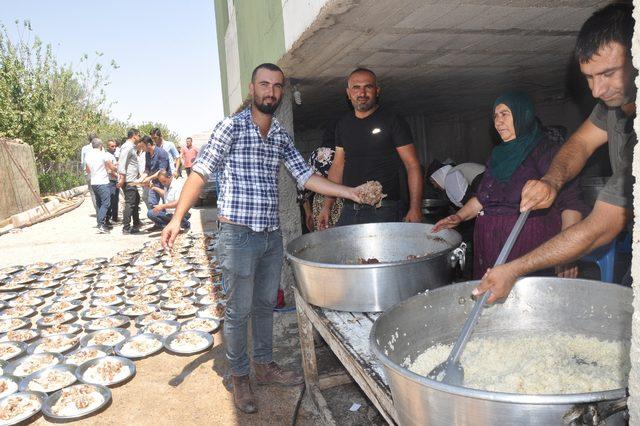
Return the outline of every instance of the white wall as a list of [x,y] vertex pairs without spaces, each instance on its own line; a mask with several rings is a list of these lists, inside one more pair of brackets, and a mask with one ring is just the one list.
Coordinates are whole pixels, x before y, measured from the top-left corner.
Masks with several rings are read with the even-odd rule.
[[316,18],[321,9],[329,0],[282,0],[283,16],[285,43],[285,50],[288,51],[302,34],[312,23]]
[[225,45],[227,72],[227,82],[229,101],[229,110],[233,112],[242,105],[241,81],[240,76],[239,51],[237,33],[237,24],[235,12],[235,8],[233,8],[233,2],[229,2],[229,22],[225,36]]

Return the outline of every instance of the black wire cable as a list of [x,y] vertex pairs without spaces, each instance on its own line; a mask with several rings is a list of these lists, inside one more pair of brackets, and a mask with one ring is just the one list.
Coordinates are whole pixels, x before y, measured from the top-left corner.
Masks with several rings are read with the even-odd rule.
[[299,410],[306,388],[306,384],[302,384],[302,389],[298,398],[293,415],[292,416],[291,422],[291,426],[295,426],[297,423],[297,419]]

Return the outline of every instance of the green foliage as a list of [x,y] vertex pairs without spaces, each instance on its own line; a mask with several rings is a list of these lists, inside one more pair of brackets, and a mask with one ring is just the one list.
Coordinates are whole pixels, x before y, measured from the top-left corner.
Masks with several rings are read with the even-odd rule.
[[38,181],[40,189],[42,195],[54,194],[65,190],[85,184],[85,179],[72,171],[64,171],[53,170],[38,175]]
[[109,84],[108,71],[117,69],[118,65],[113,60],[106,66],[101,63],[103,54],[96,51],[94,56],[84,55],[80,58],[78,69],[57,63],[50,44],[44,44],[33,32],[29,21],[15,22],[18,36],[12,41],[6,27],[0,24],[0,137],[18,138],[33,146],[37,167],[40,171],[39,179],[43,193],[66,189],[77,184],[81,173],[58,169],[58,165],[72,161],[78,162],[81,147],[87,143],[87,135],[93,132],[105,141],[109,139],[125,139],[127,128],[136,127],[160,127],[166,139],[178,140],[176,135],[163,125],[147,123],[137,126],[110,117],[109,104],[106,99],[104,88]]
[[180,138],[177,134],[173,132],[163,123],[144,122],[136,126],[140,131],[144,135],[149,135],[152,129],[157,127],[161,131],[163,139],[166,140],[171,141],[179,145],[181,144]]

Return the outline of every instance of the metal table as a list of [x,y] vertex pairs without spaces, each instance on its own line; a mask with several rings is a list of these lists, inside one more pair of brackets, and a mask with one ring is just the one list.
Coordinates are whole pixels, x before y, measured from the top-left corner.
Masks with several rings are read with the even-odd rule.
[[[392,425],[398,424],[397,417],[393,404],[390,389],[383,372],[383,368],[369,350],[369,334],[374,322],[380,313],[358,313],[334,311],[313,306],[304,301],[295,287],[294,289],[306,389],[326,425],[337,425],[322,394],[323,390],[355,381],[387,422]],[[313,327],[317,330],[340,361],[349,374],[319,376],[313,337]]]

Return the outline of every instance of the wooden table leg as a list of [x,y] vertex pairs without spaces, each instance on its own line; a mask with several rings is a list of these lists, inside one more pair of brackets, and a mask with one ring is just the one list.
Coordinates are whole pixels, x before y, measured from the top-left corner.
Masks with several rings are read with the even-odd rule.
[[301,298],[297,291],[294,288],[294,292],[296,303],[296,309],[298,321],[302,359],[306,388],[307,392],[312,399],[319,413],[324,424],[328,426],[334,426],[336,423],[321,392],[318,374],[317,363],[313,335],[313,326],[305,312],[305,306],[306,302]]

